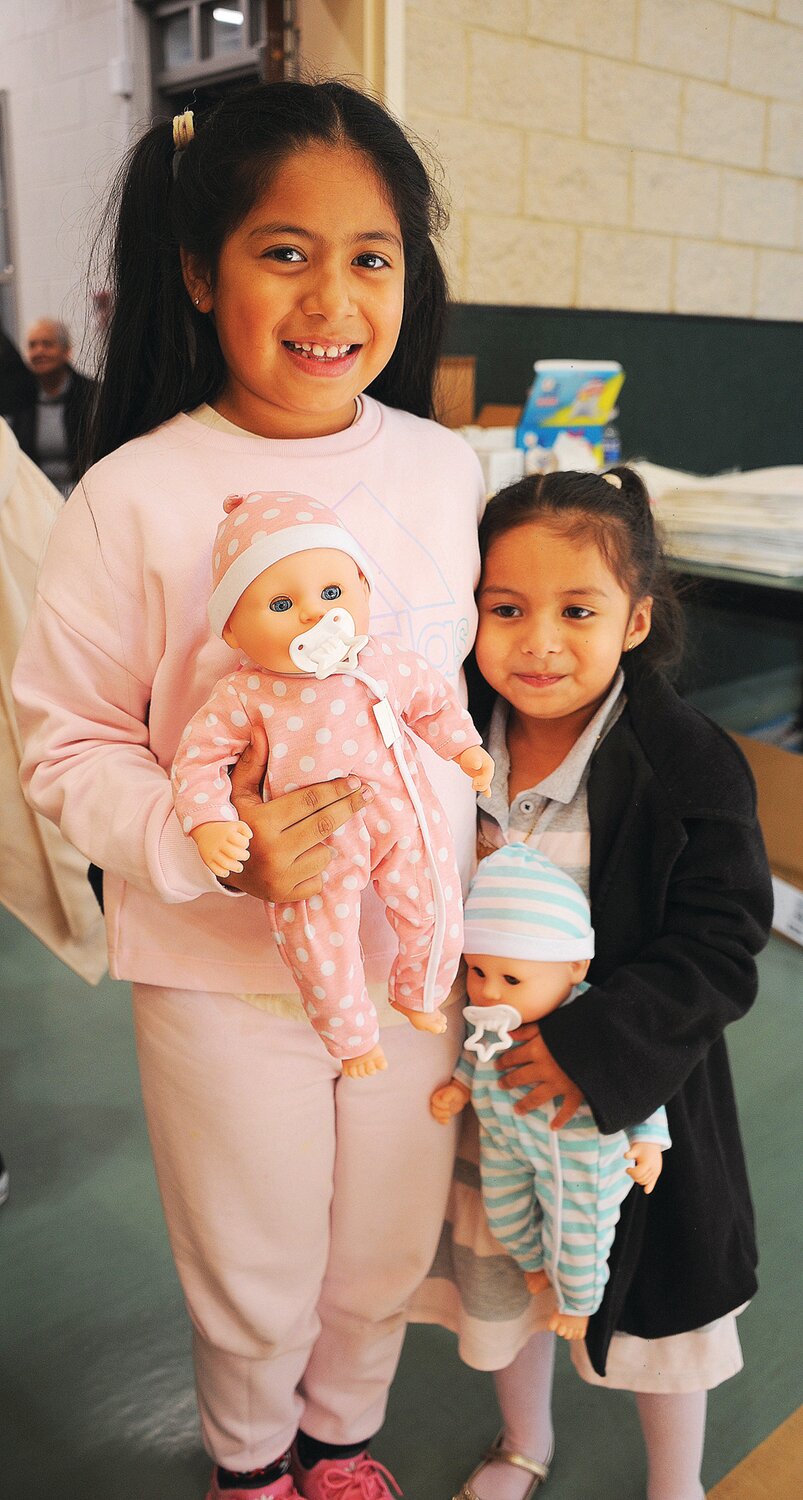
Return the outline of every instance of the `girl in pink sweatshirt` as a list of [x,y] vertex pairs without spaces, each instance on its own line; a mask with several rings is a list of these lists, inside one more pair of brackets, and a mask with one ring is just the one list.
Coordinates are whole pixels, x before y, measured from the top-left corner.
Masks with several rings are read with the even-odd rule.
[[[373,577],[371,635],[407,649],[456,684],[475,631],[476,528],[483,497],[479,467],[463,441],[430,420],[432,380],[445,311],[445,281],[431,237],[439,211],[422,164],[396,123],[373,101],[341,83],[254,85],[199,118],[154,125],[132,151],[120,185],[114,305],[89,470],[59,516],[39,579],[38,598],[16,670],[16,694],[27,744],[23,775],[27,796],[102,871],[111,974],[132,980],[143,1096],[170,1240],[190,1315],[202,1433],[214,1465],[209,1500],[389,1496],[391,1479],[370,1455],[403,1339],[406,1303],[433,1258],[449,1184],[454,1141],[429,1116],[428,1095],[451,1070],[461,1041],[455,1016],[442,1036],[421,1036],[386,1004],[395,941],[378,899],[366,891],[360,929],[367,989],[377,1009],[388,1070],[365,1080],[344,1077],[309,1025],[270,935],[265,907],[319,898],[342,831],[368,802],[364,778],[345,774],[262,800],[257,784],[267,751],[259,730],[232,776],[236,811],[253,831],[248,862],[220,883],[175,815],[169,773],[183,727],[238,660],[207,621],[208,582],[222,498],[231,491],[303,492],[320,498],[361,542]],[[472,872],[475,812],[471,783],[422,745],[422,761],[448,819],[463,887]]]

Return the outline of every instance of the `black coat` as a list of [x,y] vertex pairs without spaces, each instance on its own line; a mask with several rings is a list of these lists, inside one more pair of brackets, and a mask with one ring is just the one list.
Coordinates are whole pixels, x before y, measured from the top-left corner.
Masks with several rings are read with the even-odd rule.
[[772,911],[770,875],[756,816],[755,788],[744,757],[723,731],[678,697],[666,680],[634,661],[627,663],[627,706],[592,760],[589,784],[591,843],[590,896],[596,946],[588,991],[541,1022],[544,1040],[560,1066],[580,1086],[602,1131],[613,1132],[641,1121],[665,1103],[673,1143],[652,1196],[634,1188],[624,1203],[610,1260],[611,1272],[602,1305],[590,1321],[587,1344],[594,1367],[603,1374],[608,1342],[616,1329],[651,1339],[704,1326],[749,1299],[757,1288],[753,1214],[725,1042],[724,1027],[747,1012],[758,989],[754,956],[767,941]]
[[[90,414],[96,388],[95,382],[70,367],[71,383],[64,400],[64,422],[71,483],[76,483],[81,473],[81,445],[86,423]],[[13,412],[9,420],[20,447],[34,462],[38,464],[37,441],[37,423],[38,401],[34,400]]]

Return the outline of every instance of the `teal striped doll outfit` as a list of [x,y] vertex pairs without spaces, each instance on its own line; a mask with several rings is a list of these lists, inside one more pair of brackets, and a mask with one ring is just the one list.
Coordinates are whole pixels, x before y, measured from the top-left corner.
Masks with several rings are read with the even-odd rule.
[[[480,1129],[480,1166],[484,1206],[492,1232],[525,1272],[546,1271],[561,1312],[589,1316],[598,1309],[608,1277],[608,1259],[622,1203],[633,1185],[623,1153],[635,1142],[652,1141],[665,1150],[671,1143],[663,1106],[642,1123],[611,1135],[601,1134],[586,1103],[557,1133],[549,1128],[561,1100],[518,1116],[513,1105],[527,1094],[530,1086],[502,1090],[494,1058],[510,1044],[508,1029],[522,1020],[513,1006],[466,1007],[467,1019],[477,1028],[465,1045],[453,1077],[469,1090]],[[537,961],[568,961],[593,955],[593,936],[587,899],[574,881],[538,851],[516,843],[498,850],[480,864],[465,906],[465,952]],[[573,987],[563,1004],[589,988],[585,983]]]

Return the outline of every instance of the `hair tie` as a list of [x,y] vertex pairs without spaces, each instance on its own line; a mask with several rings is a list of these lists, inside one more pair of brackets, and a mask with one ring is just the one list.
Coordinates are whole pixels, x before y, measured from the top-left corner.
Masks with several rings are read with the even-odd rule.
[[174,146],[177,151],[184,150],[194,137],[194,115],[192,110],[185,110],[184,112],[173,117],[172,125]]
[[183,152],[194,137],[194,118],[192,110],[186,110],[181,114],[173,117],[172,127],[174,148],[174,152],[172,160],[172,175],[175,182]]
[[612,473],[604,473],[601,477],[615,488],[620,489],[622,488],[622,481],[620,476]]

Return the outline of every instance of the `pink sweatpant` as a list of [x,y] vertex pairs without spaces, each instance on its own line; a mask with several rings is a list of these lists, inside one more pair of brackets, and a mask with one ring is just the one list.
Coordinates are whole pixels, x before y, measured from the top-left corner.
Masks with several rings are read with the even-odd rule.
[[398,938],[398,949],[388,979],[389,998],[411,1009],[423,1009],[424,981],[429,961],[438,957],[433,979],[435,1005],[447,998],[461,962],[463,924],[461,882],[450,837],[443,838],[447,818],[423,774],[415,778],[430,824],[437,875],[445,907],[445,920],[439,956],[435,955],[435,892],[422,834],[400,776],[395,790],[404,794],[404,804],[380,786],[378,798],[352,821],[337,829],[330,843],[335,855],[324,873],[324,894],[285,905],[266,903],[265,910],[279,950],[293,976],[308,1018],[333,1058],[344,1059],[360,1056],[380,1041],[377,1014],[366,987],[359,927],[362,893],[371,881],[385,906],[385,913]]
[[285,1451],[299,1427],[323,1442],[352,1443],[370,1437],[381,1425],[404,1334],[406,1302],[429,1269],[439,1236],[451,1177],[455,1138],[429,1116],[431,1090],[451,1076],[462,1033],[460,1006],[449,1007],[450,1029],[442,1036],[425,1035],[404,1024],[381,1031],[389,1069],[368,1079],[348,1079],[307,1024],[278,1018],[230,996],[136,985],[134,1015],[144,1104],[171,1246],[194,1329],[194,1363],[203,1436],[213,1460],[235,1471],[261,1467]]

